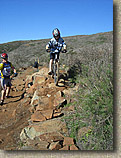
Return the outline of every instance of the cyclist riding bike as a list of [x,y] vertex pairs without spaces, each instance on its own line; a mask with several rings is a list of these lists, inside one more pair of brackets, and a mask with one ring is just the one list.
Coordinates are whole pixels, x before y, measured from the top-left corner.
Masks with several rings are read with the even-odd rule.
[[11,81],[10,77],[11,73],[11,68],[14,72],[14,77],[18,76],[17,75],[15,67],[11,64],[12,63],[8,61],[8,55],[5,53],[4,53],[1,55],[2,61],[0,64],[1,78],[1,85],[2,89],[1,96],[1,100],[0,105],[3,105],[5,97],[8,98],[9,96],[10,91],[11,87]]
[[66,44],[63,39],[60,35],[60,32],[58,28],[55,28],[52,33],[53,34],[53,38],[50,40],[46,46],[46,51],[49,52],[50,52],[50,59],[49,66],[49,70],[48,74],[51,75],[52,73],[52,66],[53,60],[55,57],[55,53],[57,53],[57,59],[59,59],[59,55],[62,50],[63,47],[63,53],[66,53],[67,52],[66,48]]

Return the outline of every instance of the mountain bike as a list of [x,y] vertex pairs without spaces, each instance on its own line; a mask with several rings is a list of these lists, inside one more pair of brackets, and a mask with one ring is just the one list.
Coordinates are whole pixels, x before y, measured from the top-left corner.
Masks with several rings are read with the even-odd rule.
[[52,65],[52,78],[54,78],[54,82],[56,86],[58,85],[59,75],[59,64],[58,53],[61,53],[59,52],[64,53],[65,53],[63,49],[62,50],[63,44],[61,44],[57,42],[56,42],[55,46],[56,48],[54,51],[52,47],[52,49],[48,49],[47,53],[48,52],[51,52],[55,54],[54,57]]
[[52,77],[54,78],[54,82],[56,86],[58,85],[59,75],[59,60],[57,58],[57,53],[55,51],[55,58],[53,59],[52,68]]

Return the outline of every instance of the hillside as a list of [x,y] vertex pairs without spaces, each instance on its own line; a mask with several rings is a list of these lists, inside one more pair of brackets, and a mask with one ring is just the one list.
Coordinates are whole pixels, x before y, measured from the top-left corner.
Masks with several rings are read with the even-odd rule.
[[[18,76],[12,79],[12,83],[11,98],[5,100],[5,104],[0,109],[0,149],[11,150],[113,150],[113,32],[107,32],[91,35],[81,35],[69,37],[64,37],[64,39],[67,44],[68,52],[60,55],[60,70],[59,85],[55,86],[51,77],[47,75],[48,69],[49,55],[45,50],[45,46],[50,39],[25,41],[18,41],[2,44],[0,46],[0,54],[4,50],[8,53],[10,61],[17,67],[18,72]],[[38,57],[40,62],[39,69],[37,70],[31,66]]]
[[[73,64],[77,59],[82,62],[86,62],[82,60],[84,60],[85,56],[90,55],[95,52],[98,54],[104,49],[107,49],[112,48],[113,40],[113,32],[105,32],[107,33],[102,33],[91,35],[82,35],[66,37],[64,39],[67,44],[68,51],[67,54],[61,54],[60,61],[61,64],[65,64],[68,66]],[[39,58],[41,66],[42,65],[48,64],[49,56],[49,54],[45,51],[45,47],[47,43],[48,43],[50,39],[41,39],[43,40],[38,40],[22,41],[18,41],[2,44],[0,44],[0,52],[1,54],[4,50],[5,51],[7,52],[9,56],[9,60],[18,68],[23,67],[27,67],[33,64],[36,59]]]

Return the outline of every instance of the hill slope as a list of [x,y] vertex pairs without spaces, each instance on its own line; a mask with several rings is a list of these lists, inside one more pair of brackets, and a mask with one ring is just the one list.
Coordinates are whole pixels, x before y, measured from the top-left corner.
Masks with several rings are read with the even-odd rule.
[[[64,37],[64,39],[67,44],[68,51],[67,54],[61,54],[60,61],[61,64],[72,65],[77,59],[81,61],[82,60],[87,56],[91,54],[92,52],[96,52],[96,54],[98,54],[104,49],[108,49],[112,50],[113,44],[113,32],[105,32],[107,33],[102,33],[91,35],[80,35],[76,36]],[[41,65],[46,64],[47,66],[49,59],[49,54],[45,51],[45,47],[47,43],[48,43],[50,39],[41,39],[43,40],[38,40],[22,41],[18,41],[2,44],[0,44],[0,52],[1,54],[4,50],[8,53],[9,57],[9,60],[18,68],[23,67],[27,67],[33,64],[36,59],[39,58],[40,62]]]

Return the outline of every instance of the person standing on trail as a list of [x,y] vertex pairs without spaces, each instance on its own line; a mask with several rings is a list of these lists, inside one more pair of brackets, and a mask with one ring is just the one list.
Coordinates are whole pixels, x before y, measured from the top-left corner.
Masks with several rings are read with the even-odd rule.
[[[57,57],[59,60],[59,55],[61,51],[64,53],[68,52],[67,51],[66,48],[66,44],[63,39],[60,35],[60,32],[58,28],[55,28],[52,33],[53,34],[53,38],[50,40],[46,46],[46,51],[49,52],[50,52],[50,59],[49,66],[49,70],[48,74],[51,75],[52,73],[52,66],[53,60],[55,57],[55,51],[57,53]],[[63,48],[63,52],[62,50]]]
[[2,89],[1,96],[1,100],[0,105],[3,105],[5,97],[8,98],[9,98],[9,95],[11,87],[11,81],[10,77],[11,73],[11,69],[12,69],[14,73],[14,77],[18,76],[17,75],[16,70],[12,64],[10,64],[12,63],[8,61],[8,55],[6,53],[2,53],[1,58],[2,58],[2,62],[0,64],[1,78],[1,85]]

